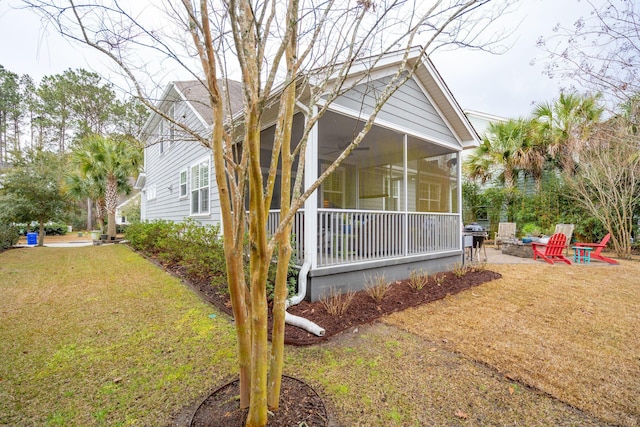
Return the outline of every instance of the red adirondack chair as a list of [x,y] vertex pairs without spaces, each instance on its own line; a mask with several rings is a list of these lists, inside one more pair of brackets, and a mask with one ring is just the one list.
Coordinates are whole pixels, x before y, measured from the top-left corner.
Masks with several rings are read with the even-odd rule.
[[591,255],[591,259],[596,259],[612,264],[619,264],[616,260],[601,255],[601,251],[605,248],[611,236],[609,232],[602,240],[600,243],[575,243],[575,246],[580,247],[589,247],[593,248]]
[[544,244],[532,242],[533,256],[535,261],[538,257],[551,264],[555,261],[561,261],[571,265],[571,261],[565,257],[564,252],[566,245],[566,236],[562,233],[557,233],[552,235],[547,244]]

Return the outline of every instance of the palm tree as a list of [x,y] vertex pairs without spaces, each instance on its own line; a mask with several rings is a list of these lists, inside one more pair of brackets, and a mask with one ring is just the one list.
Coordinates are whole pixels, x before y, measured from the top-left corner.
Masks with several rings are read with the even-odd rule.
[[572,175],[578,160],[580,152],[584,146],[594,125],[599,122],[604,110],[598,103],[598,96],[589,95],[567,94],[562,93],[554,103],[545,103],[537,105],[534,111],[534,116],[541,124],[541,130],[546,140],[549,155],[554,159],[562,170]]
[[96,215],[99,230],[104,231],[104,187],[97,182],[85,179],[77,171],[70,174],[66,177],[66,193],[70,195],[72,199],[76,200],[79,202],[86,200],[87,206],[87,230],[92,230],[92,204],[95,203]]
[[108,222],[107,234],[111,238],[116,237],[116,225],[115,216],[119,193],[130,193],[131,187],[129,177],[136,175],[142,157],[140,149],[135,146],[130,138],[119,136],[104,137],[100,135],[92,134],[84,138],[77,149],[72,153],[72,161],[77,168],[78,177],[89,181],[88,188],[91,188],[94,194],[102,195],[107,212]]
[[488,180],[493,179],[503,183],[504,188],[501,192],[507,207],[507,214],[510,220],[513,212],[512,206],[517,194],[516,179],[526,158],[524,149],[529,127],[529,123],[525,118],[503,122],[491,123],[481,144],[474,152],[465,163],[464,168],[468,177],[474,180],[479,179],[484,183]]
[[515,186],[515,180],[521,165],[522,149],[527,129],[527,121],[523,119],[505,121],[490,124],[486,135],[481,144],[474,152],[465,163],[465,170],[470,179],[480,179],[483,183],[494,178],[504,183],[505,188],[512,190]]
[[548,149],[546,142],[544,130],[544,124],[536,119],[531,119],[524,123],[522,146],[519,152],[519,165],[525,174],[533,178],[535,185],[536,193],[540,195],[542,187],[542,178],[545,165],[548,157],[547,153]]

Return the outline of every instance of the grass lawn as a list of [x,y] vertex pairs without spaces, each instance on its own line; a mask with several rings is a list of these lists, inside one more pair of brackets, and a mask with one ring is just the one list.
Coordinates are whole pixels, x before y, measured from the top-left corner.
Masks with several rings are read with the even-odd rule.
[[[638,394],[639,339],[633,335],[638,329],[638,288],[629,283],[640,274],[638,265],[624,262],[620,267],[553,267],[526,265],[496,267],[505,277],[435,304],[391,316],[384,322],[357,328],[318,346],[306,348],[287,347],[285,373],[301,378],[316,388],[334,415],[333,425],[605,425],[605,420],[633,426],[640,413],[628,397]],[[75,248],[34,248],[6,251],[0,258],[0,425],[138,425],[167,426],[173,417],[236,373],[234,332],[231,320],[204,303],[183,284],[122,245]],[[581,362],[582,370],[571,373],[571,381],[559,382],[549,366],[557,363],[558,357],[573,359],[583,351],[582,359],[603,359],[600,364]],[[563,323],[546,311],[557,292],[575,305],[574,311],[566,312]],[[589,375],[597,376],[610,397],[609,407],[590,391]],[[596,268],[609,272],[611,282],[587,293]],[[522,270],[533,283],[548,283],[541,295],[520,277]],[[576,344],[564,334],[574,326],[585,336]],[[525,353],[546,363],[522,365]],[[548,376],[561,392],[546,389],[544,378]],[[562,275],[559,286],[546,278],[552,273]],[[587,399],[571,400],[580,388]],[[490,359],[487,348],[505,356]],[[635,313],[625,310],[635,303]],[[514,295],[521,294],[522,307]],[[510,347],[522,349],[512,355]],[[564,347],[551,346],[564,341]],[[523,384],[539,387],[542,392]]]
[[504,278],[432,304],[389,316],[384,321],[426,338],[446,343],[445,348],[493,367],[508,377],[538,389],[613,424],[627,426],[640,426],[640,263],[636,261],[621,261],[619,267],[598,263],[590,265],[497,265],[490,268],[501,273]]

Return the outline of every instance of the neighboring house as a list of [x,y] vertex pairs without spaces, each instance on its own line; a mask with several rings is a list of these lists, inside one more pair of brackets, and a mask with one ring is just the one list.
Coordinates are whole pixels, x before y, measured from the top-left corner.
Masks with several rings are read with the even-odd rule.
[[[414,56],[411,61],[422,61],[415,75],[398,90],[379,113],[374,125],[361,144],[306,202],[294,221],[295,261],[307,279],[307,298],[316,301],[331,289],[361,289],[368,278],[383,274],[388,281],[406,278],[412,270],[424,269],[430,273],[447,270],[462,260],[461,237],[461,150],[478,146],[478,136],[428,57]],[[144,127],[143,136],[146,140],[144,173],[138,178],[137,186],[142,189],[141,212],[143,220],[163,219],[177,221],[192,218],[203,224],[220,223],[219,195],[216,187],[210,150],[192,141],[185,141],[158,115],[152,115]],[[375,71],[375,79],[357,86],[336,100],[315,126],[306,156],[305,182],[308,186],[338,155],[363,124],[357,119],[371,111],[375,94],[397,70],[401,58],[390,55]],[[204,136],[211,133],[211,117],[206,89],[198,81],[170,83],[158,105],[167,114],[200,129]],[[274,111],[267,111],[261,135],[265,152],[269,152],[274,130]],[[292,139],[300,140],[305,119],[304,111],[298,111],[294,117]],[[229,86],[233,112],[241,109],[240,83]],[[269,229],[279,220],[279,194],[274,194]],[[268,171],[268,159],[263,155],[263,171]]]
[[[476,131],[482,141],[487,135],[488,129],[491,123],[497,123],[506,122],[510,119],[472,110],[465,110],[465,114]],[[491,226],[488,215],[488,211],[486,206],[476,206],[475,221],[488,230]],[[468,150],[462,153],[462,165],[473,152],[473,150]],[[479,186],[483,189],[489,188],[495,186],[491,180]],[[504,219],[506,222],[506,214]]]
[[[465,110],[465,114],[476,131],[479,136],[481,140],[485,137],[490,124],[493,123],[497,123],[506,122],[511,119],[505,117],[497,116],[481,112],[470,110]],[[472,151],[468,151],[466,154],[467,155]]]
[[131,219],[127,217],[126,212],[126,208],[131,206],[135,207],[135,204],[138,204],[138,209],[140,203],[141,193],[137,191],[137,193],[130,197],[126,200],[118,205],[116,209],[116,225],[126,225],[130,224]]

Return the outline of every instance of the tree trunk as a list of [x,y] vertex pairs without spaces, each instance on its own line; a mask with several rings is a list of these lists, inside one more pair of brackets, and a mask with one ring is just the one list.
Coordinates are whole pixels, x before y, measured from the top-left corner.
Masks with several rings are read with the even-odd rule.
[[[292,225],[290,220],[277,240],[278,246],[278,260],[272,312],[273,319],[272,342],[269,372],[268,395],[268,407],[273,410],[278,410],[284,361],[284,343],[286,302],[288,294],[287,280],[288,276],[288,268],[292,252],[290,237]],[[281,220],[286,217],[290,210],[291,204],[292,157],[291,152],[291,134],[293,123],[293,115],[296,95],[295,84],[290,84],[294,79],[296,73],[295,68],[295,54],[296,32],[292,30],[291,39],[288,44],[286,53],[287,67],[289,73],[286,87],[281,98],[281,106],[275,138],[280,138],[281,162]],[[298,2],[294,0],[289,7],[289,20],[295,22],[297,13]]]
[[38,241],[37,246],[43,247],[42,246],[44,245],[45,229],[45,224],[44,220],[40,220],[39,223],[39,230]]
[[87,231],[89,231],[93,230],[92,223],[92,202],[90,198],[87,198]]
[[105,201],[108,218],[108,225],[107,233],[110,239],[116,237],[116,213],[118,197],[117,184],[117,179],[113,176],[108,176],[107,179],[105,191]]
[[260,130],[258,104],[247,106],[245,142],[248,146],[249,154],[248,165],[249,169],[250,213],[249,229],[250,245],[250,285],[252,353],[250,406],[246,424],[247,427],[265,426],[267,422],[267,379],[268,357],[268,312],[266,290],[267,275],[272,253],[268,250],[266,227],[267,213],[264,204],[264,199],[262,173],[260,163]]

